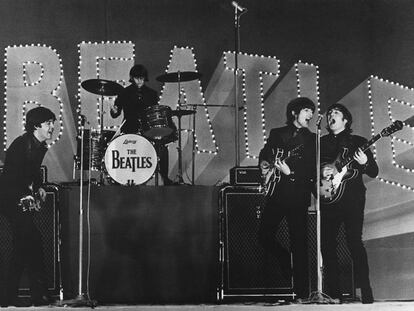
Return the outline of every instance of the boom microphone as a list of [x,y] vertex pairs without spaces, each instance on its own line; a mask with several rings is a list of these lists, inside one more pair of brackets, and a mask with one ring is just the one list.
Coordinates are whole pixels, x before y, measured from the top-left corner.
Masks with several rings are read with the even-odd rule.
[[232,1],[232,6],[236,8],[238,11],[242,12],[247,11],[247,8],[241,7],[236,1]]

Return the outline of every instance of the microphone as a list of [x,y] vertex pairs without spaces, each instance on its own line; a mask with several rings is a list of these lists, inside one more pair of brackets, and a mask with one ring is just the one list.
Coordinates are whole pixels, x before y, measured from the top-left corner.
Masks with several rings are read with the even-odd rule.
[[316,122],[316,123],[318,126],[321,122],[324,116],[320,114],[319,113],[318,118]]
[[236,8],[237,10],[238,11],[243,12],[247,11],[247,8],[241,7],[236,1],[232,1],[232,6]]

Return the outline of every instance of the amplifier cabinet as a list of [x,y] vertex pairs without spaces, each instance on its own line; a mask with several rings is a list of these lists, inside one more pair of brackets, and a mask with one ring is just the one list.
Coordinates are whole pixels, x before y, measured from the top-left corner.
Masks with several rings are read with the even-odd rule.
[[239,167],[234,167],[230,169],[230,184],[234,186],[259,186],[261,182],[261,172],[259,167],[257,166],[241,166],[243,167],[237,166]]
[[[219,236],[220,278],[217,295],[219,300],[233,296],[268,296],[293,297],[293,286],[292,279],[287,279],[283,275],[281,268],[278,264],[276,258],[270,258],[264,254],[262,247],[258,244],[258,232],[261,220],[262,206],[264,202],[264,195],[260,192],[258,187],[234,187],[230,186],[220,190],[219,215]],[[286,222],[282,221],[276,237],[281,244],[289,248],[289,237]]]
[[[217,299],[221,300],[233,297],[279,297],[283,299],[290,299],[294,297],[293,286],[293,280],[284,276],[276,258],[268,258],[258,242],[258,234],[264,200],[264,194],[260,192],[258,187],[228,186],[220,190],[219,201],[219,282],[217,292]],[[345,242],[345,234],[342,226],[338,238],[339,243],[337,254],[339,261],[341,288],[345,298],[355,299],[355,291],[352,260]],[[309,288],[310,292],[317,290],[316,223],[316,216],[315,212],[309,212],[308,224]],[[281,245],[290,251],[290,243],[287,223],[284,219],[279,226],[276,238]]]
[[[39,212],[36,212],[34,220],[41,234],[44,258],[44,264],[46,276],[46,285],[50,296],[58,296],[60,288],[60,275],[59,254],[58,250],[59,244],[59,191],[57,185],[47,184],[42,186],[47,192],[46,200]],[[0,278],[5,277],[5,267],[9,266],[13,249],[12,236],[10,224],[7,218],[0,214],[0,259],[1,263],[0,272]],[[22,277],[20,281],[19,290],[19,297],[23,298],[30,296],[29,286],[30,284],[27,272],[23,271]]]

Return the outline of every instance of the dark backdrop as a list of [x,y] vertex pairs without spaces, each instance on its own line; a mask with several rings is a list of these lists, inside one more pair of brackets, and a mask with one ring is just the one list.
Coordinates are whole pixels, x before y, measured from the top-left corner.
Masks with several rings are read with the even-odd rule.
[[[368,76],[373,74],[411,87],[414,74],[413,66],[414,12],[414,2],[407,0],[239,0],[240,5],[248,8],[248,12],[242,16],[240,32],[242,52],[276,57],[281,60],[281,75],[299,60],[318,65],[320,70],[320,98],[322,107],[341,98]],[[136,60],[148,66],[152,80],[167,68],[170,51],[174,45],[194,47],[199,71],[204,75],[201,80],[204,90],[224,50],[234,50],[233,8],[230,0],[158,0],[146,1],[124,0],[1,0],[0,5],[0,47],[4,49],[10,45],[41,43],[55,48],[61,56],[70,100],[77,92],[77,75],[78,57],[77,46],[82,40],[91,42],[130,40],[135,44]],[[150,80],[151,85],[159,90],[162,85]],[[0,64],[0,70],[4,73],[4,59]],[[4,90],[4,79],[0,79],[0,88]],[[0,158],[5,157],[1,150]],[[5,105],[2,99],[0,106]]]

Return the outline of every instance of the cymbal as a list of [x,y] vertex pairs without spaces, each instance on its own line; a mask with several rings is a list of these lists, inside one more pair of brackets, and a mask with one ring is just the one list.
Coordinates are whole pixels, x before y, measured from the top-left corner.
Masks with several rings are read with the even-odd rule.
[[97,79],[90,79],[82,82],[81,85],[85,90],[94,94],[96,94],[106,96],[114,96],[119,94],[124,88],[119,84],[115,82],[109,80]]
[[199,79],[201,76],[201,74],[197,72],[187,71],[184,71],[180,72],[173,72],[164,74],[157,77],[156,80],[160,82],[184,82]]
[[193,110],[186,110],[178,109],[176,110],[172,110],[172,116],[176,116],[179,117],[187,115],[195,114],[197,112]]

